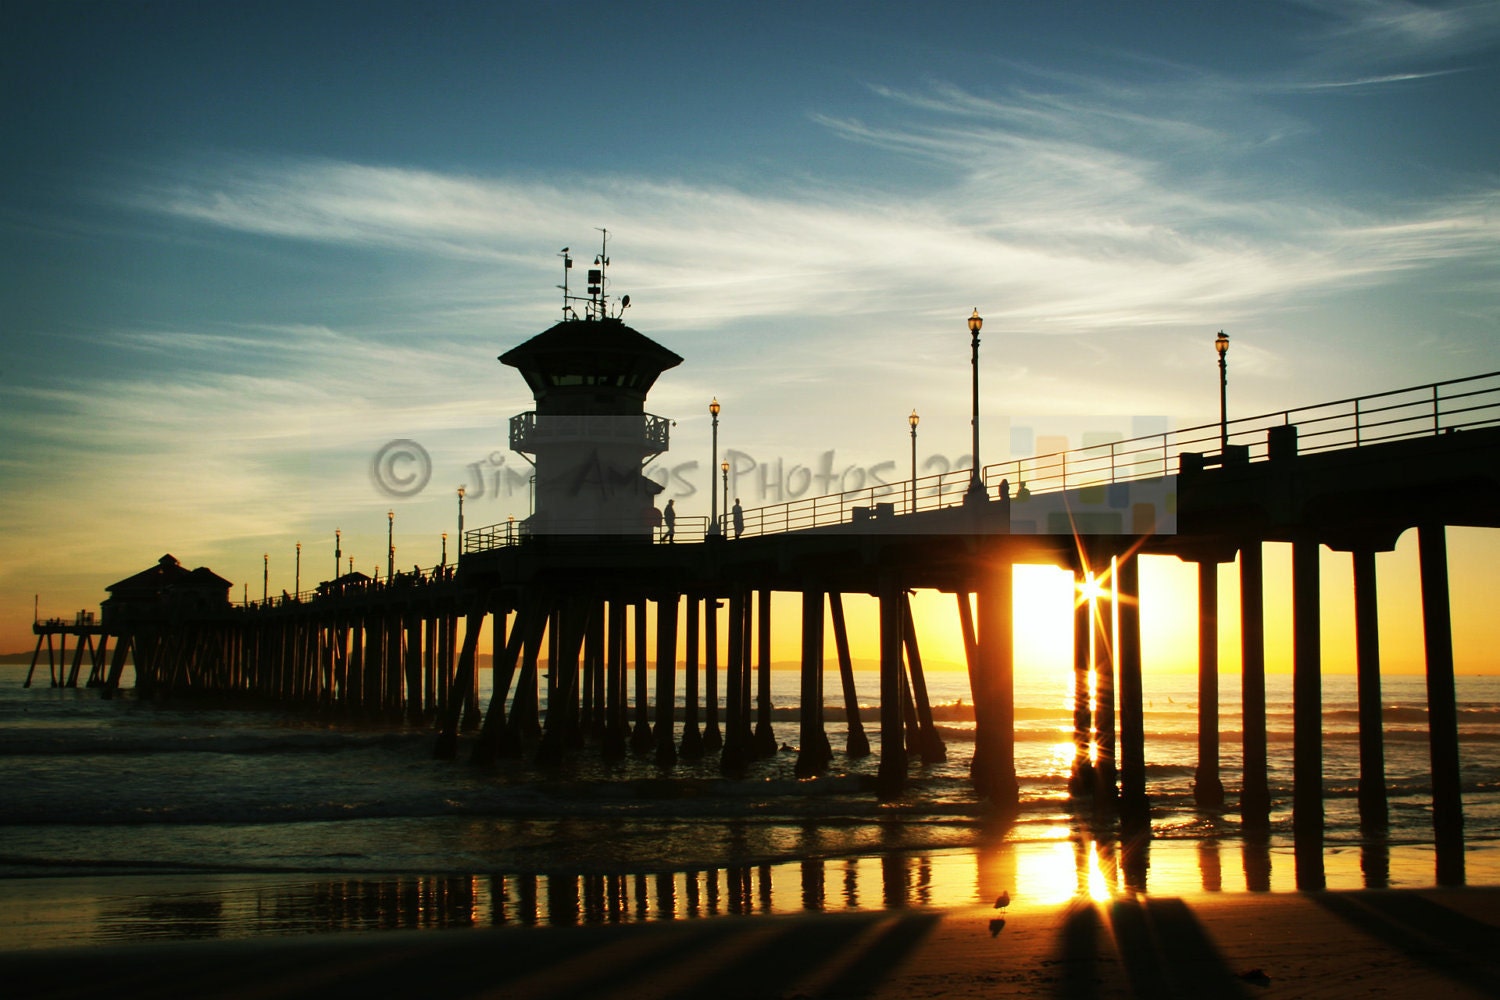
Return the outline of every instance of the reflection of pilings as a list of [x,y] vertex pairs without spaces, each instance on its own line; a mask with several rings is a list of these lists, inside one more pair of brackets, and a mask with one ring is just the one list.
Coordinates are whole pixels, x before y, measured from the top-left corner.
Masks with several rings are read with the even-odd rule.
[[1433,790],[1433,818],[1436,855],[1436,880],[1441,885],[1459,885],[1465,881],[1465,867],[1456,702],[1445,529],[1442,524],[1426,524],[1418,527],[1424,635],[1428,698],[1428,718]]
[[658,766],[671,767],[677,759],[673,718],[676,683],[676,655],[677,621],[680,599],[678,594],[661,594],[657,602],[657,675],[655,749],[655,759]]
[[1264,632],[1263,554],[1260,541],[1253,540],[1244,544],[1240,553],[1241,642],[1242,646],[1242,749],[1243,771],[1240,804],[1242,823],[1248,831],[1266,831],[1269,827],[1270,803],[1267,762]]
[[1294,720],[1293,751],[1293,815],[1296,882],[1299,889],[1322,889],[1326,885],[1323,856],[1324,817],[1323,811],[1322,756],[1321,653],[1319,544],[1315,539],[1300,538],[1293,541],[1293,708]]
[[1193,786],[1195,803],[1201,809],[1220,809],[1224,803],[1224,791],[1220,775],[1218,619],[1218,564],[1210,559],[1197,562],[1198,588],[1198,759]]
[[1383,731],[1376,565],[1373,548],[1356,548],[1352,554],[1355,614],[1360,772],[1358,798],[1361,829],[1371,833],[1386,830],[1388,823],[1388,808],[1384,774]]
[[867,756],[870,752],[870,744],[860,716],[858,697],[853,676],[852,660],[842,602],[842,595],[837,591],[830,591],[828,597],[843,694],[847,729],[845,754],[854,758]]
[[1127,553],[1118,560],[1117,583],[1119,598],[1120,736],[1121,819],[1123,830],[1130,841],[1150,835],[1149,803],[1147,798],[1145,775],[1145,741],[1140,622],[1138,557],[1133,553]]
[[931,764],[946,761],[946,750],[935,726],[918,646],[909,593],[902,591],[903,638],[919,730],[919,751],[924,763]]
[[704,640],[705,722],[703,734],[703,749],[706,754],[721,750],[723,746],[723,737],[719,723],[718,671],[719,667],[718,612],[723,603],[713,597],[706,599],[704,611],[705,617]]
[[1198,841],[1197,849],[1202,888],[1206,892],[1222,892],[1222,873],[1221,846],[1218,840],[1212,837],[1207,837]]
[[700,759],[705,751],[699,725],[700,598],[694,594],[688,594],[686,603],[685,642],[685,707],[680,750],[683,757],[692,760]]
[[1247,890],[1253,892],[1268,892],[1271,887],[1271,859],[1269,839],[1265,830],[1246,830],[1242,843],[1242,858]]
[[892,570],[882,571],[879,583],[880,717],[880,759],[877,778],[878,793],[882,799],[894,799],[903,792],[906,779],[907,761],[902,729],[901,684],[902,675],[901,646],[902,619],[900,601],[902,592]]
[[1093,701],[1090,678],[1090,663],[1091,604],[1086,598],[1084,570],[1080,567],[1075,573],[1073,624],[1074,679],[1073,710],[1074,727],[1073,736],[1074,753],[1068,790],[1075,797],[1092,793],[1094,780],[1092,754]]
[[757,722],[754,736],[753,751],[757,757],[769,757],[776,754],[778,745],[772,726],[771,665],[772,660],[771,643],[771,590],[763,589],[758,592],[757,637],[758,684],[757,689]]

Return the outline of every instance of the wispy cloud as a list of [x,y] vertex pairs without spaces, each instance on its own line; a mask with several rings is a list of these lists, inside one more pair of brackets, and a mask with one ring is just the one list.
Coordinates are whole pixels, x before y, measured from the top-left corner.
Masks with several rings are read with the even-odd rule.
[[[1490,0],[1462,0],[1440,3],[1419,3],[1408,0],[1300,0],[1326,18],[1325,24],[1311,32],[1308,38],[1316,62],[1354,67],[1405,66],[1409,71],[1413,62],[1425,63],[1468,55],[1493,46],[1500,37],[1500,4]],[[1396,74],[1392,77],[1367,77],[1368,82],[1387,82],[1407,74]]]

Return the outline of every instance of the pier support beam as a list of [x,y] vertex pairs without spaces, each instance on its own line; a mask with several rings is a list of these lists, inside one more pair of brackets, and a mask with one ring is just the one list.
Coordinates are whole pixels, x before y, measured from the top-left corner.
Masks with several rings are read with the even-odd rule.
[[701,601],[695,594],[688,594],[686,604],[685,641],[685,708],[680,750],[682,757],[691,760],[701,759],[705,750],[699,723],[700,606]]
[[1445,528],[1442,524],[1426,524],[1418,528],[1428,703],[1428,716],[1433,792],[1433,817],[1436,858],[1436,881],[1441,885],[1461,885],[1465,880],[1465,866],[1456,701]]
[[[529,642],[533,648],[540,637],[540,631],[545,625],[545,616],[534,606],[529,604],[518,610],[502,655],[492,662],[493,692],[471,760],[479,764],[491,764],[500,756],[506,732],[506,695],[520,660],[524,646]],[[437,755],[442,756],[442,744]]]
[[911,610],[909,593],[902,591],[903,638],[918,730],[918,750],[924,764],[941,763],[947,759],[946,749],[937,731],[934,721],[917,640],[914,618]]
[[1252,540],[1245,543],[1240,552],[1240,598],[1242,661],[1242,749],[1243,771],[1240,804],[1242,824],[1247,831],[1258,834],[1268,832],[1270,805],[1267,764],[1266,706],[1265,681],[1263,557],[1261,541]]
[[631,749],[638,753],[648,752],[653,745],[649,713],[649,667],[647,655],[647,607],[645,599],[640,599],[634,605],[634,627],[633,642],[635,654],[635,723],[631,738]]
[[1013,566],[1007,554],[997,548],[990,549],[990,559],[984,570],[977,599],[978,615],[979,688],[973,692],[976,712],[976,729],[987,730],[983,745],[988,759],[979,761],[980,746],[976,740],[976,757],[973,768],[977,788],[1002,817],[1011,818],[1016,814],[1020,801],[1014,762],[1014,719]]
[[678,594],[662,594],[657,601],[658,620],[657,629],[655,760],[658,766],[671,768],[676,762],[677,756],[674,728],[674,709],[676,682],[677,621],[680,598]]
[[721,755],[721,769],[728,775],[742,774],[750,759],[747,727],[744,721],[748,716],[745,700],[746,689],[742,679],[746,671],[744,634],[747,594],[737,589],[729,596],[728,605],[725,726],[724,740]]
[[1225,798],[1220,772],[1218,617],[1218,563],[1209,559],[1197,562],[1198,591],[1198,758],[1193,787],[1195,803],[1199,809],[1216,810],[1222,808]]
[[870,744],[861,719],[859,703],[853,675],[852,660],[841,594],[837,591],[830,591],[828,597],[843,694],[847,724],[845,754],[851,757],[864,757],[870,753]]
[[754,737],[753,752],[758,757],[773,757],[779,748],[772,724],[771,663],[771,591],[763,589],[758,592],[757,637],[757,720]]
[[[472,686],[472,678],[477,672],[477,653],[481,629],[487,613],[481,601],[467,615],[464,636],[456,673],[456,686],[460,692]],[[441,724],[436,752],[436,756],[442,759],[455,759],[457,752],[458,734],[464,710],[464,699],[459,695],[451,700]]]
[[724,603],[711,596],[705,600],[704,617],[704,677],[705,723],[703,733],[703,749],[705,753],[719,752],[723,746],[723,737],[719,723],[719,649],[718,610]]
[[880,713],[880,760],[877,779],[878,797],[887,801],[897,798],[905,789],[907,762],[902,715],[902,624],[901,603],[902,591],[893,573],[887,569],[882,575],[879,585]]
[[1293,746],[1293,815],[1295,876],[1298,889],[1315,890],[1326,887],[1323,853],[1324,830],[1322,756],[1321,656],[1319,543],[1313,538],[1300,538],[1293,541],[1293,707],[1294,723]]
[[629,726],[627,688],[627,620],[629,603],[617,598],[608,602],[605,678],[605,731],[601,752],[605,760],[618,760],[627,756]]
[[1352,554],[1355,614],[1360,772],[1358,798],[1361,829],[1369,833],[1385,831],[1388,826],[1388,807],[1384,770],[1382,693],[1381,689],[1376,562],[1375,551],[1369,548],[1356,548]]
[[823,717],[824,625],[824,594],[816,589],[802,592],[800,716],[800,745],[794,772],[799,777],[808,777],[822,772],[831,758]]
[[1119,597],[1120,729],[1121,824],[1127,840],[1137,841],[1150,836],[1150,819],[1145,777],[1145,740],[1139,598],[1139,572],[1137,554],[1128,552],[1119,558],[1116,577]]
[[1086,597],[1084,569],[1080,567],[1074,574],[1073,640],[1074,662],[1074,700],[1073,707],[1074,729],[1073,733],[1074,757],[1069,782],[1069,793],[1075,798],[1092,794],[1094,784],[1093,761],[1093,708],[1090,640],[1092,624],[1091,619],[1092,604]]
[[1096,549],[1093,565],[1093,656],[1095,680],[1094,723],[1096,747],[1094,796],[1096,808],[1111,811],[1118,805],[1116,726],[1116,652],[1113,632],[1115,579],[1101,553]]

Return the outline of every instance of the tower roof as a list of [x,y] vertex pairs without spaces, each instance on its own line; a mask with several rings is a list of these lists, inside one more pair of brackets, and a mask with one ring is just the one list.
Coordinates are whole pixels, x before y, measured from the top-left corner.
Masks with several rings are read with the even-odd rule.
[[614,318],[564,320],[499,356],[500,361],[519,370],[538,398],[552,389],[572,387],[615,387],[645,394],[662,371],[682,363],[682,357]]

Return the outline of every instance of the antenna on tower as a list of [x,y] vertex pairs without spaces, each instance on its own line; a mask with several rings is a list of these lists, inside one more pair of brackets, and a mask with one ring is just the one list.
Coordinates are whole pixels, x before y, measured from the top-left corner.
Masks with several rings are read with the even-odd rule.
[[564,292],[562,308],[564,321],[566,320],[570,311],[569,300],[569,288],[568,284],[569,272],[573,265],[569,247],[565,247],[557,254],[564,259],[564,283],[558,287]]
[[608,234],[607,229],[598,229],[602,234],[601,252],[596,256],[593,267],[588,271],[588,290],[590,298],[590,318],[601,318],[605,316],[606,306],[606,274],[609,261],[607,254]]

